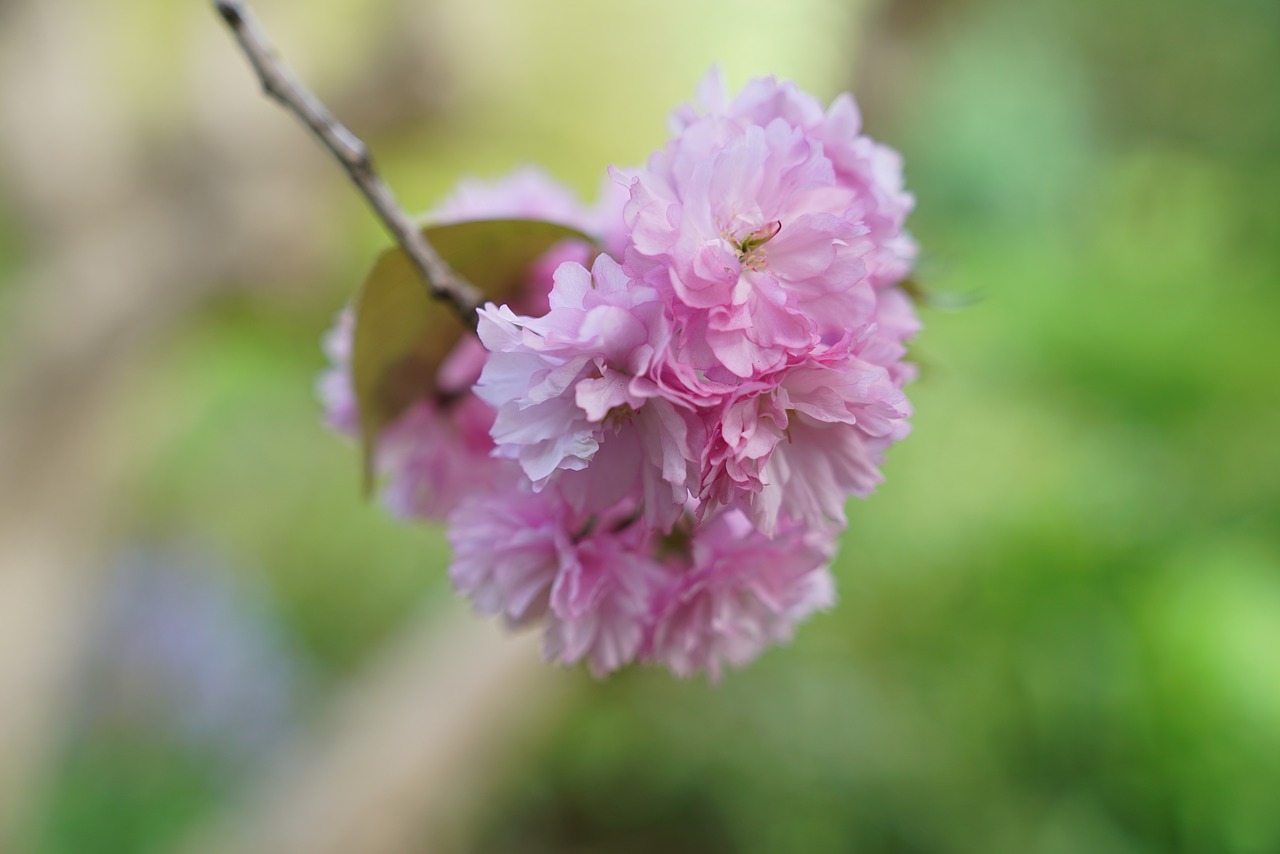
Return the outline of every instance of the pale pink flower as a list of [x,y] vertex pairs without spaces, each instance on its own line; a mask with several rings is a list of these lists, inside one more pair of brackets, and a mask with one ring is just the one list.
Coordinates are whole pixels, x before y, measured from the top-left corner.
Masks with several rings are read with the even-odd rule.
[[[450,195],[423,218],[430,223],[441,224],[493,219],[534,219],[568,226],[594,237],[604,234],[616,234],[620,203],[616,201],[616,191],[602,192],[601,201],[593,207],[585,206],[572,189],[556,181],[536,166],[523,166],[494,181],[472,177],[461,180]],[[551,288],[555,269],[563,262],[588,263],[593,254],[592,247],[580,241],[569,240],[557,244],[533,264],[527,274],[524,289],[512,302],[517,310],[539,316],[547,311],[547,297]]]
[[425,216],[426,221],[437,223],[449,223],[483,219],[514,218],[543,220],[569,226],[589,233],[595,230],[596,219],[572,190],[554,180],[542,170],[533,166],[522,166],[495,181],[469,177],[458,182],[451,194]]
[[379,438],[376,457],[376,469],[384,478],[383,499],[391,513],[404,518],[443,519],[460,503],[471,496],[485,494],[500,486],[514,483],[518,475],[509,464],[491,457],[493,445],[488,432],[493,422],[493,410],[473,395],[466,393],[453,397],[424,398],[405,411]]
[[[489,434],[493,421],[493,410],[473,396],[469,389],[478,377],[488,351],[469,335],[449,354],[436,373],[436,394],[423,396],[382,431],[374,450],[374,469],[383,481],[382,499],[394,514],[408,518],[441,519],[463,499],[493,487],[500,479],[513,477],[491,454],[493,444]],[[354,316],[349,307],[343,311],[325,338],[325,349],[332,362],[317,384],[329,427],[353,439],[360,434],[359,412],[351,376],[351,356]]]
[[886,448],[908,432],[909,402],[886,368],[861,358],[860,345],[874,340],[874,327],[868,327],[859,338],[847,337],[841,343],[755,383],[748,384],[708,418],[708,440],[702,458],[702,512],[721,506],[738,506],[746,510],[766,535],[774,534],[782,511],[811,528],[845,525],[844,504],[850,495],[865,496],[882,479],[878,468]]
[[617,259],[623,258],[630,241],[630,231],[625,221],[624,211],[630,197],[629,188],[619,183],[611,174],[605,173],[600,183],[596,202],[588,210],[589,234],[598,238],[605,253]]
[[679,135],[707,115],[718,116],[744,126],[766,126],[779,119],[821,143],[824,155],[832,162],[838,183],[854,191],[857,202],[855,217],[867,227],[871,248],[863,257],[871,283],[877,287],[897,284],[908,274],[918,250],[914,240],[904,230],[905,220],[914,206],[914,197],[904,189],[900,154],[862,134],[862,117],[852,97],[841,93],[826,110],[817,99],[799,89],[794,83],[770,77],[751,80],[735,98],[729,99],[718,69],[713,68],[698,87],[697,106],[686,105],[674,111],[669,126]]
[[[383,500],[396,515],[414,518],[441,519],[464,498],[492,489],[499,480],[515,478],[506,465],[491,458],[493,411],[470,393],[489,353],[474,336],[464,336],[439,367],[435,379],[436,394],[422,396],[378,436],[374,465],[383,481]],[[471,219],[536,218],[590,230],[596,226],[596,215],[585,208],[571,191],[535,168],[524,168],[494,182],[467,179],[427,218],[439,224]],[[324,346],[332,366],[318,380],[317,392],[324,406],[326,422],[337,431],[354,438],[360,431],[358,406],[350,371],[355,319],[352,308],[346,308],[325,337]],[[553,272],[562,262],[587,260],[592,249],[580,241],[564,241],[545,253],[528,270],[523,291],[512,301],[521,310],[537,314],[547,311]]]
[[785,519],[772,539],[755,530],[744,514],[730,510],[706,522],[693,532],[689,566],[672,571],[668,587],[655,603],[655,620],[644,660],[662,664],[682,678],[704,670],[712,681],[720,679],[724,665],[741,666],[758,656],[768,645],[789,640],[798,622],[834,603],[834,584],[827,567],[835,547],[831,538]]
[[888,286],[878,289],[875,322],[866,338],[859,346],[859,355],[863,360],[885,367],[897,386],[902,387],[916,378],[917,370],[914,364],[905,360],[907,353],[907,343],[923,328],[912,300],[899,286]]
[[857,219],[858,200],[852,190],[841,186],[819,142],[782,120],[747,126],[710,116],[691,125],[649,161],[648,168],[633,176],[626,215],[633,241],[627,264],[668,295],[687,341],[704,342],[717,362],[739,377],[750,377],[782,365],[790,356],[806,354],[826,336],[867,323],[875,306],[862,258],[871,245],[862,237],[868,229]]
[[537,493],[511,488],[464,504],[450,518],[449,538],[455,552],[450,574],[456,588],[470,598],[481,613],[498,614],[511,626],[545,622],[543,651],[546,658],[567,665],[584,659],[598,678],[634,660],[643,643],[654,596],[666,577],[662,567],[649,557],[653,536],[624,506],[588,515],[573,510],[553,488]]
[[635,660],[644,640],[652,602],[658,588],[667,578],[664,569],[647,554],[648,541],[642,534],[643,526],[633,525],[620,535],[606,531],[584,537],[565,550],[557,577],[550,596],[551,617],[544,638],[543,654],[546,658],[566,664],[585,659],[593,675],[601,677]]
[[[524,166],[493,182],[470,177],[460,181],[450,196],[423,217],[429,222],[441,224],[482,219],[533,219],[556,223],[574,228],[595,239],[607,254],[621,257],[630,236],[622,215],[629,193],[608,175],[602,177],[596,201],[589,205],[583,203],[572,189],[559,183],[535,166]],[[571,242],[551,254],[554,264],[545,260],[536,267],[541,272],[537,277],[550,288],[551,274],[559,263],[571,260],[586,264],[590,259],[589,247]],[[528,308],[530,313],[541,314],[547,309],[545,304]]]
[[[639,170],[619,172],[591,209],[540,171],[525,168],[496,183],[466,182],[432,214],[435,222],[523,217],[561,223],[595,236],[596,245],[566,240],[529,266],[524,289],[503,306],[488,304],[479,311],[478,337],[463,338],[438,368],[427,393],[378,436],[375,460],[392,511],[410,517],[448,517],[452,583],[482,611],[512,626],[540,625],[545,658],[564,664],[583,661],[598,678],[632,662],[660,664],[681,677],[704,671],[713,680],[792,636],[798,622],[835,601],[830,564],[850,496],[866,494],[878,483],[885,450],[908,433],[911,407],[901,389],[915,375],[905,347],[921,326],[901,283],[916,253],[903,225],[912,204],[896,153],[865,137],[853,99],[842,95],[828,108],[787,82],[755,80],[730,100],[714,71],[700,86],[701,107],[683,107],[672,116],[674,138]],[[330,423],[352,435],[359,424],[350,378],[352,320],[347,312],[325,342],[334,367],[318,384]]]
[[331,363],[317,379],[316,393],[323,407],[325,422],[332,430],[352,438],[357,437],[360,429],[358,404],[351,376],[351,358],[355,319],[353,310],[348,306],[342,309],[335,319],[334,324],[325,334],[322,341],[323,351]]
[[478,612],[501,616],[510,627],[521,626],[541,619],[547,612],[550,591],[558,571],[562,546],[569,540],[563,529],[564,508],[549,496],[533,495],[517,488],[461,503],[450,516],[447,534],[454,554],[449,572],[455,589],[470,599]]
[[541,318],[518,316],[507,307],[487,306],[480,311],[479,337],[491,353],[474,391],[498,411],[492,431],[497,456],[518,461],[535,489],[541,489],[562,472],[578,474],[563,477],[563,490],[579,508],[610,506],[628,495],[642,499],[646,518],[656,527],[669,527],[681,511],[697,468],[693,457],[698,420],[666,397],[647,375],[655,353],[664,347],[669,333],[663,305],[653,290],[629,279],[614,260],[602,254],[590,271],[577,264],[563,264],[556,272],[550,311]]

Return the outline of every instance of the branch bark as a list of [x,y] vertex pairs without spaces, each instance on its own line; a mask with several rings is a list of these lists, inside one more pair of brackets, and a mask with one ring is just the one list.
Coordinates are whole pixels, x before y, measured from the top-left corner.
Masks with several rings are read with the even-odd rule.
[[334,117],[320,100],[280,60],[256,17],[242,0],[214,0],[215,8],[231,30],[259,78],[265,93],[295,115],[335,157],[415,266],[432,296],[447,303],[470,328],[476,327],[477,309],[483,300],[480,291],[451,269],[422,233],[421,229],[398,204],[391,190],[376,171],[367,145]]

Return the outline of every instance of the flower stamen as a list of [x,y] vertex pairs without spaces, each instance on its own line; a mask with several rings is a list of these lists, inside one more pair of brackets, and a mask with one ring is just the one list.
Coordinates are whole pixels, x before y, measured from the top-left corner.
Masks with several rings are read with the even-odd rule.
[[731,241],[744,267],[754,271],[759,271],[767,268],[767,259],[763,247],[781,231],[782,225],[780,221],[774,220],[748,233],[740,239],[735,238]]

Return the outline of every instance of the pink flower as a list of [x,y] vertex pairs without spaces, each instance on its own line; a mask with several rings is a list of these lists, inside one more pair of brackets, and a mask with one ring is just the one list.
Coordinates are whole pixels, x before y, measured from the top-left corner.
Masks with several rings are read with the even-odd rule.
[[550,591],[558,571],[561,545],[567,540],[559,513],[562,508],[547,497],[512,490],[462,503],[449,517],[448,538],[453,550],[453,559],[449,573],[455,589],[472,600],[474,607],[481,613],[501,616],[510,627],[522,626],[541,619],[547,612]]
[[[625,212],[633,243],[627,265],[665,295],[681,328],[684,356],[701,371],[721,366],[738,377],[751,377],[776,368],[792,356],[807,354],[825,338],[867,323],[875,306],[861,257],[869,248],[855,193],[837,182],[834,167],[815,138],[779,119],[765,126],[745,125],[710,116],[693,123],[630,180],[631,198]],[[699,364],[705,348],[713,360]]]
[[455,397],[425,398],[415,404],[386,429],[378,441],[376,467],[385,480],[383,498],[391,513],[404,518],[443,519],[461,502],[472,496],[486,494],[501,485],[515,483],[517,473],[507,464],[490,456],[493,445],[488,432],[493,422],[493,410],[472,394],[464,393]]
[[334,324],[323,338],[323,349],[331,364],[317,379],[316,393],[323,407],[325,423],[335,431],[352,438],[359,435],[359,410],[351,375],[351,357],[355,319],[353,310],[349,306],[342,309],[335,319]]
[[583,538],[564,552],[559,572],[550,597],[553,618],[549,621],[544,641],[543,653],[546,658],[566,664],[585,659],[593,675],[601,677],[635,660],[643,642],[652,600],[658,587],[667,578],[663,568],[646,553],[647,543],[635,543],[641,526],[634,526],[622,535],[603,533]]
[[622,506],[602,513],[584,514],[574,511],[553,488],[537,493],[509,489],[462,505],[450,518],[449,538],[455,552],[450,574],[456,588],[471,599],[480,612],[501,615],[512,627],[542,621],[546,622],[543,650],[545,658],[568,665],[584,659],[597,678],[635,660],[643,642],[654,595],[666,577],[661,566],[649,557],[653,536]]
[[647,375],[656,352],[664,348],[669,333],[664,307],[653,290],[628,279],[614,260],[602,254],[590,272],[578,264],[563,264],[556,272],[549,313],[540,318],[518,316],[507,307],[486,306],[480,313],[479,336],[491,353],[474,391],[498,411],[492,431],[497,456],[518,461],[537,491],[558,476],[566,494],[578,508],[611,506],[629,495],[642,500],[645,516],[654,527],[669,528],[681,510],[697,471],[692,449],[698,421],[667,398]]
[[861,134],[861,115],[852,97],[843,93],[825,110],[819,101],[790,82],[771,77],[752,80],[730,101],[717,68],[713,68],[698,87],[698,107],[686,105],[674,112],[670,123],[674,133],[681,134],[707,115],[718,116],[744,126],[766,126],[779,119],[818,141],[834,168],[838,184],[853,190],[857,203],[854,217],[866,226],[871,248],[863,257],[871,283],[878,288],[895,284],[907,276],[918,250],[914,241],[904,230],[905,220],[914,206],[914,197],[904,189],[901,157],[896,151]]
[[[634,662],[664,665],[680,677],[703,671],[713,680],[792,636],[798,622],[835,601],[830,566],[850,495],[867,495],[880,480],[884,451],[908,433],[911,407],[902,389],[915,375],[905,347],[921,326],[902,284],[916,246],[903,227],[913,199],[904,191],[898,154],[863,136],[853,99],[842,95],[828,108],[790,83],[757,79],[729,100],[714,71],[700,87],[701,108],[683,107],[672,116],[673,138],[638,171],[619,173],[592,209],[535,169],[520,170],[496,184],[466,182],[433,213],[437,221],[516,217],[556,221],[597,236],[597,246],[566,240],[529,266],[524,289],[507,304],[479,310],[478,337],[462,339],[435,372],[432,394],[416,402],[377,438],[376,461],[392,511],[410,517],[448,517],[452,582],[481,612],[500,616],[509,626],[541,625],[544,657],[563,664],[583,661],[597,677]],[[325,342],[334,367],[318,384],[330,423],[351,434],[359,428],[350,375],[352,320],[347,312]],[[608,251],[584,266],[601,244]]]
[[914,380],[917,372],[915,365],[904,360],[907,354],[906,343],[923,328],[911,299],[900,287],[886,286],[877,291],[876,319],[872,331],[860,345],[859,354],[862,359],[886,368],[895,383],[901,387]]
[[461,180],[450,195],[426,215],[425,220],[436,223],[449,223],[485,219],[512,218],[545,220],[568,226],[591,233],[595,231],[596,219],[571,189],[557,182],[536,166],[523,166],[494,181],[487,181],[472,177]]
[[787,519],[772,539],[755,530],[744,514],[730,510],[703,524],[693,535],[690,566],[672,575],[670,585],[656,603],[655,622],[644,660],[663,664],[682,678],[704,670],[713,681],[720,678],[724,665],[741,666],[758,656],[769,644],[790,640],[796,624],[817,610],[828,608],[834,603],[834,585],[827,567],[835,547],[831,539]]
[[845,338],[840,344],[752,384],[746,384],[708,420],[708,439],[702,458],[702,512],[721,506],[737,506],[747,511],[766,536],[776,532],[782,512],[812,528],[845,525],[844,505],[850,494],[866,495],[881,478],[878,467],[886,447],[906,434],[910,405],[887,369],[860,358],[860,345],[874,340],[874,327],[866,328],[859,339]]
[[587,233],[597,236],[605,253],[617,259],[623,258],[630,241],[630,232],[625,222],[624,211],[630,197],[629,190],[614,179],[612,175],[606,173],[601,180],[597,200],[588,213],[588,221],[591,227]]
[[[378,438],[373,465],[383,481],[383,499],[392,513],[405,518],[443,519],[461,500],[492,488],[499,480],[513,477],[502,462],[491,458],[493,444],[489,435],[494,412],[469,392],[479,375],[487,353],[474,337],[461,340],[436,373],[437,394],[421,398],[388,426]],[[359,412],[351,375],[351,351],[355,317],[349,307],[342,312],[325,339],[325,348],[333,363],[318,381],[318,392],[325,409],[326,422],[338,432],[355,439],[360,433]]]
[[[602,193],[600,202],[594,207],[586,207],[571,189],[557,182],[536,166],[523,166],[492,182],[472,177],[461,180],[451,194],[424,217],[429,223],[442,224],[491,219],[535,219],[565,225],[592,236],[617,233],[615,220],[620,219],[615,193]],[[593,254],[591,247],[579,241],[565,241],[554,247],[534,263],[528,273],[524,291],[512,303],[518,310],[535,315],[543,314],[548,310],[547,300],[555,269],[563,262],[587,263]]]
[[[451,195],[424,217],[427,221],[441,224],[473,220],[507,218],[544,220],[574,228],[596,239],[607,253],[620,258],[629,238],[623,218],[623,210],[628,198],[627,191],[606,175],[601,181],[597,202],[586,206],[571,189],[557,182],[536,166],[522,166],[494,182],[471,178],[460,181]],[[561,263],[570,260],[588,264],[590,258],[581,245],[568,244],[579,251],[566,254],[563,246],[554,263],[538,265],[549,290],[553,270]],[[530,313],[540,314],[546,311],[545,303],[529,309]]]
[[[375,467],[384,481],[383,499],[395,515],[412,518],[441,519],[463,500],[493,488],[499,480],[515,480],[509,466],[491,458],[493,411],[470,393],[489,354],[477,339],[466,335],[438,368],[436,379],[437,395],[418,400],[378,436]],[[572,192],[534,168],[524,168],[496,182],[463,181],[453,195],[429,215],[437,222],[509,217],[546,219],[582,229],[594,228],[596,217],[582,206]],[[317,391],[325,409],[325,421],[336,431],[355,438],[360,430],[358,406],[350,372],[355,320],[351,307],[343,311],[325,338],[325,349],[332,365],[318,380]],[[591,249],[581,242],[567,241],[552,248],[529,269],[524,290],[513,302],[523,310],[541,314],[547,310],[553,270],[563,262],[587,259]]]

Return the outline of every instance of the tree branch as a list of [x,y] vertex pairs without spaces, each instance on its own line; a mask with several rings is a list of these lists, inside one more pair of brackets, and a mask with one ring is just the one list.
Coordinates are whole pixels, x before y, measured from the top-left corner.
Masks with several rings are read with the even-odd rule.
[[214,0],[215,7],[232,32],[258,75],[265,93],[295,115],[337,159],[418,270],[432,296],[448,303],[464,322],[474,328],[477,320],[476,311],[483,298],[477,289],[454,271],[435,250],[417,225],[398,204],[390,189],[377,173],[366,144],[332,116],[326,107],[277,57],[269,40],[250,9],[240,0]]

